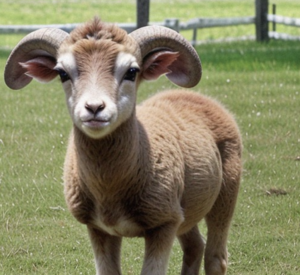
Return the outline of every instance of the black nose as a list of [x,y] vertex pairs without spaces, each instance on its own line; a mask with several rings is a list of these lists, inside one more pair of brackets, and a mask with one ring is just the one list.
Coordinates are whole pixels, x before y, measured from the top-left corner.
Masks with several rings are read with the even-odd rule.
[[96,114],[99,112],[101,112],[105,107],[105,103],[103,102],[95,102],[89,103],[91,102],[87,103],[86,102],[85,108],[90,112],[95,115]]

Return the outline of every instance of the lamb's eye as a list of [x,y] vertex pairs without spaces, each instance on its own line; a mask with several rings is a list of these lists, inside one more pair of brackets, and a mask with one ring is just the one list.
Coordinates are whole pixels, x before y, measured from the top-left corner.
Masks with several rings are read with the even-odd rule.
[[62,83],[66,82],[66,81],[70,80],[70,78],[68,74],[62,69],[56,69],[56,70],[58,73],[61,79]]
[[137,73],[140,71],[138,68],[130,68],[126,73],[124,76],[124,80],[133,81],[135,81]]

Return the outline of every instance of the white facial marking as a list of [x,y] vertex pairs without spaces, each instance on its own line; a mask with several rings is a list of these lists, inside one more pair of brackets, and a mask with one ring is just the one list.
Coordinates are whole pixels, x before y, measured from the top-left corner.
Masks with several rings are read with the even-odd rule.
[[70,81],[63,82],[62,84],[65,91],[66,101],[69,112],[72,118],[73,118],[72,109],[73,111],[74,105],[74,99],[72,83],[73,82],[78,78],[78,74],[76,61],[74,56],[71,52],[67,52],[60,55],[57,61],[56,69],[61,69],[65,71],[70,77]]
[[76,62],[74,55],[72,53],[68,52],[61,55],[58,59],[57,63],[56,68],[60,68],[67,72],[71,78],[72,79],[74,79],[78,77],[78,74]]
[[[108,134],[112,131],[117,120],[117,108],[115,103],[107,93],[106,95],[104,88],[99,87],[95,87],[97,91],[91,88],[93,87],[87,87],[87,90],[83,92],[78,100],[76,105],[74,109],[74,121],[77,127],[81,129],[85,133],[89,136],[96,139],[101,138]],[[101,110],[92,112],[88,106],[103,106],[105,107]],[[95,92],[91,92],[92,89]]]
[[132,113],[136,103],[136,91],[137,87],[136,85],[136,81],[131,81],[123,80],[125,73],[131,68],[135,68],[139,69],[139,67],[135,57],[131,54],[122,52],[120,52],[116,60],[115,71],[115,78],[119,84],[118,104],[119,116],[123,117],[124,120],[129,118]]
[[134,67],[135,68],[139,68],[138,64],[135,57],[131,54],[123,52],[120,52],[117,57],[116,62],[115,69],[116,67],[115,74],[115,78],[120,82],[123,78],[125,74],[128,70],[129,69]]

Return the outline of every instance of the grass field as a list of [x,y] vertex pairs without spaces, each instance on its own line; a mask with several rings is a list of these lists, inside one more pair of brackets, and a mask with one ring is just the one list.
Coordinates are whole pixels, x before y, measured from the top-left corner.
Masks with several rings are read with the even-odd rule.
[[[300,42],[272,41],[260,44],[252,41],[204,44],[197,48],[203,64],[203,77],[195,91],[217,98],[234,113],[240,126],[244,145],[244,168],[243,179],[229,240],[230,264],[228,274],[237,275],[295,275],[300,273],[300,115]],[[28,274],[95,274],[92,252],[85,227],[77,222],[67,211],[62,192],[62,168],[68,136],[71,126],[60,82],[56,81],[48,85],[32,83],[22,91],[10,91],[1,79],[0,84],[0,275]],[[90,5],[77,1],[9,1],[0,1],[0,24],[28,24],[81,22],[93,16],[96,9],[107,21],[130,22],[135,21],[135,1],[111,1],[105,4],[100,1],[84,1]],[[245,15],[252,15],[254,9],[252,1],[207,1],[153,1],[151,5],[151,21],[160,21],[168,17],[180,17],[183,21],[197,16],[197,10],[206,15],[219,17]],[[122,260],[123,274],[139,274],[143,257],[143,241],[139,239],[130,239],[123,242]],[[139,102],[159,90],[172,86],[164,77],[155,82],[143,83],[139,93]],[[0,43],[0,72],[2,76],[9,48],[19,37],[3,37]],[[174,243],[168,275],[179,274],[182,256],[178,243]],[[286,16],[299,17],[300,4],[295,0],[285,1],[276,1]],[[227,30],[213,29],[203,31],[206,38],[226,36]],[[254,31],[249,25],[246,29],[235,29],[236,35],[250,34]],[[205,234],[205,226],[200,224],[201,229]],[[167,10],[162,9],[163,4],[168,6]]]

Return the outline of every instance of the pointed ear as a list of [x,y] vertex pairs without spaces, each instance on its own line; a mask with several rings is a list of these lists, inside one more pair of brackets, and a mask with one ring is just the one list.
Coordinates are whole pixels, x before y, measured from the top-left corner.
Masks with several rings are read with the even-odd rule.
[[170,68],[170,67],[174,61],[178,58],[179,54],[178,52],[173,52],[166,50],[162,50],[164,51],[160,51],[152,53],[151,53],[147,56],[146,57],[143,63],[142,77],[146,80],[154,80],[161,76],[161,75],[170,73],[172,72]]
[[56,64],[56,60],[54,58],[46,56],[39,56],[34,58],[33,58],[25,62],[21,62],[19,63],[23,68],[25,70],[25,74],[30,77],[40,82],[45,83],[46,83],[52,80],[58,75],[57,71],[53,70]]

